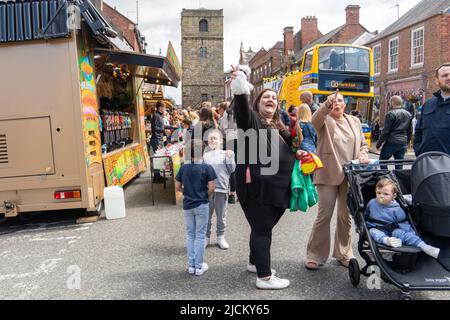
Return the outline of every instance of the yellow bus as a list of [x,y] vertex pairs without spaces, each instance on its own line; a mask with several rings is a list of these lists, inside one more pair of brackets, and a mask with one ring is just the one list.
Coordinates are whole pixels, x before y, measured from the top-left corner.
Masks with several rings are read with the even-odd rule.
[[300,102],[300,94],[305,91],[309,91],[313,93],[315,102],[318,103],[325,101],[327,96],[339,89],[340,93],[344,96],[347,105],[346,114],[354,110],[358,110],[362,116],[363,129],[370,143],[370,123],[372,119],[372,109],[374,93],[374,89],[373,85],[374,81],[373,56],[371,48],[360,46],[344,44],[319,44],[305,51],[302,61],[300,70],[285,76],[280,94],[280,100],[284,102],[286,109],[291,105],[299,106]]

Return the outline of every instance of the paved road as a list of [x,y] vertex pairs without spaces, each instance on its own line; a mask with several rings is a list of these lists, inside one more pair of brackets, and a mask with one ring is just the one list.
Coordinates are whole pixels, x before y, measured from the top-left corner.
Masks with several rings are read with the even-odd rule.
[[[306,245],[311,227],[316,214],[316,207],[306,214],[287,212],[274,231],[272,254],[273,264],[279,275],[291,280],[291,287],[281,291],[260,291],[255,288],[255,276],[245,272],[247,261],[249,228],[238,203],[230,207],[228,219],[228,238],[231,248],[225,252],[216,246],[207,247],[206,259],[211,269],[202,277],[189,276],[185,271],[186,263],[184,222],[181,208],[172,206],[162,191],[162,186],[158,186],[156,206],[152,207],[149,189],[149,175],[144,175],[126,188],[127,218],[120,220],[110,221],[103,219],[94,224],[78,225],[74,223],[77,214],[65,213],[38,216],[25,223],[14,221],[0,227],[0,241],[2,245],[0,251],[0,299],[187,299],[225,299],[229,300],[254,299],[284,299],[288,300],[303,299],[398,299],[398,289],[382,283],[381,290],[368,290],[364,284],[358,289],[353,288],[349,282],[346,269],[335,264],[332,260],[321,270],[313,272],[306,270],[303,266]],[[449,293],[424,292],[416,295],[417,299],[450,299]]]

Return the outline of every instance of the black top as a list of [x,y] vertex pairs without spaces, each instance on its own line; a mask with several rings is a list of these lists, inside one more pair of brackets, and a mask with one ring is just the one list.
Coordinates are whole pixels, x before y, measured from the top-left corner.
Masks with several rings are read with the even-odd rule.
[[414,148],[417,157],[418,156],[427,152],[436,151],[445,153],[450,155],[450,99],[444,100],[439,90],[435,95],[424,104],[421,115],[418,120],[415,131]]
[[164,120],[162,114],[158,112],[156,112],[151,119],[151,121],[152,139],[155,139],[159,141],[162,141],[164,136],[164,131],[165,127],[164,124]]
[[[291,175],[295,162],[295,158],[292,149],[292,140],[288,130],[281,131],[269,127],[262,123],[259,114],[249,108],[248,95],[236,95],[234,98],[234,110],[236,122],[239,129],[243,130],[249,135],[249,129],[254,129],[258,140],[251,142],[248,136],[243,137],[241,133],[238,136],[238,160],[236,170],[236,180],[238,197],[241,203],[245,203],[251,201],[259,204],[270,205],[281,208],[290,208],[291,186]],[[271,155],[271,136],[278,137],[278,155]],[[248,166],[250,168],[251,178],[251,183],[246,183],[246,171]],[[275,173],[270,175],[264,174],[264,170],[275,170]],[[260,147],[266,147],[266,150],[259,152]],[[267,129],[266,133],[261,133],[260,129]],[[264,156],[268,159],[264,162]],[[245,146],[245,153],[242,152]],[[278,171],[276,167],[278,161]],[[263,143],[267,140],[267,144]],[[249,161],[253,159],[257,161]]]
[[381,147],[382,143],[384,142],[392,144],[397,144],[404,145],[408,144],[411,138],[412,132],[412,115],[407,111],[401,108],[392,110],[387,113],[384,127],[379,140],[376,147]]

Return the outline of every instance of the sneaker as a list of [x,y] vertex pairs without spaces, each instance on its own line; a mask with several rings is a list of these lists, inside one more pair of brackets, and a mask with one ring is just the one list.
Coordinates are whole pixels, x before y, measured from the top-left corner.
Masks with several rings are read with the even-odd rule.
[[225,250],[229,248],[229,245],[225,239],[226,238],[222,236],[217,238],[218,244],[218,245],[220,248]]
[[421,249],[428,255],[436,259],[438,258],[440,251],[440,249],[429,245],[425,245],[420,247],[422,248]]
[[258,289],[267,290],[276,290],[283,289],[289,287],[290,283],[290,281],[286,279],[282,279],[273,275],[267,280],[257,278],[256,282],[256,286]]
[[[257,273],[257,271],[256,266],[252,264],[248,264],[247,267],[247,271],[253,273]],[[271,270],[273,277],[276,273],[276,270],[275,269],[271,269]]]
[[188,269],[188,273],[191,275],[194,275],[195,273],[195,267],[189,267]]
[[229,195],[228,203],[230,204],[234,204],[236,203],[236,199],[235,195]]
[[202,269],[195,269],[195,275],[197,276],[201,276],[209,269],[208,264],[204,263],[202,264]]

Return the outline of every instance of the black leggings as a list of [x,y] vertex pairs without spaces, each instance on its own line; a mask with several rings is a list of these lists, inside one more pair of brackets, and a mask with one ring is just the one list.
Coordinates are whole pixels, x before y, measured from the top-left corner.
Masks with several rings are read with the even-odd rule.
[[286,209],[267,205],[262,205],[251,201],[241,204],[244,211],[246,218],[249,223],[251,228],[250,241],[250,257],[249,262],[256,266],[258,278],[267,277],[271,275],[271,258],[270,253],[272,237],[272,229],[278,222],[284,213]]

